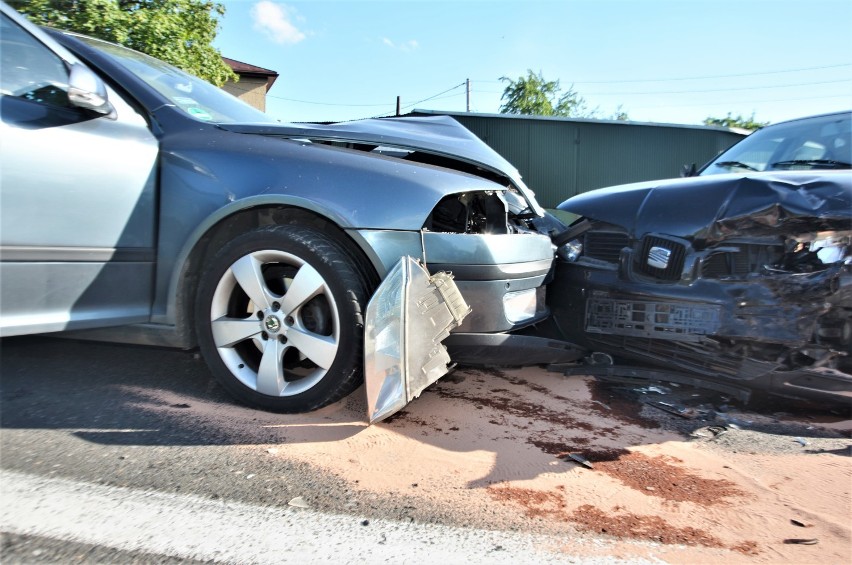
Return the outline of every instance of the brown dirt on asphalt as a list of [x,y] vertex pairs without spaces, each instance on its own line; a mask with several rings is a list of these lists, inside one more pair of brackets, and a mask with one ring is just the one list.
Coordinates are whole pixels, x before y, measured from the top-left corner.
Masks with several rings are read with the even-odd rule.
[[[257,449],[257,456],[299,461],[318,467],[351,487],[347,500],[326,500],[323,491],[302,494],[316,508],[339,508],[370,517],[385,517],[495,529],[555,534],[565,541],[562,549],[572,555],[655,558],[674,563],[720,562],[737,563],[846,563],[852,553],[852,463],[849,419],[791,412],[781,405],[776,413],[726,407],[722,418],[743,423],[735,427],[719,421],[686,420],[643,405],[641,400],[600,385],[589,377],[568,377],[535,367],[509,370],[459,369],[436,383],[396,416],[376,425],[366,425],[364,392],[308,415],[274,415],[234,406],[194,401],[179,414],[243,437],[257,436],[257,444],[242,443],[246,449]],[[151,403],[151,409],[166,410],[186,399],[162,397]],[[816,546],[784,543],[795,538],[818,538]],[[566,457],[569,453],[584,456],[593,466],[592,470]],[[790,519],[813,525],[805,531]],[[726,426],[721,436],[708,426]]]
[[652,496],[656,496],[669,501],[682,502],[686,501],[706,506],[720,504],[729,504],[728,498],[746,495],[729,479],[706,479],[688,471],[683,467],[684,461],[673,457],[663,456],[649,457],[640,452],[626,454],[617,459],[598,463],[595,468],[620,481],[626,486]]

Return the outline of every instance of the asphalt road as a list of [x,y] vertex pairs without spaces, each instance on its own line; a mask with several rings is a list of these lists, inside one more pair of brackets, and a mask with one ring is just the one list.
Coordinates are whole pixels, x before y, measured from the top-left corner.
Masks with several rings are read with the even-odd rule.
[[[404,516],[405,502],[353,510],[347,484],[309,464],[266,455],[268,445],[286,445],[286,439],[275,426],[209,426],[193,416],[193,402],[233,404],[211,379],[203,362],[190,352],[35,337],[5,339],[0,344],[0,525],[3,534],[1,559],[3,563],[178,563],[213,562],[251,563],[378,562],[409,563],[434,562],[547,563],[575,562],[576,557],[543,551],[549,540],[519,532],[486,531],[441,524],[439,519],[418,522]],[[152,409],[151,390],[170,400]],[[299,497],[311,499],[310,509],[291,505]],[[240,412],[245,424],[258,414],[247,408]],[[618,563],[615,558],[594,558],[583,563]]]

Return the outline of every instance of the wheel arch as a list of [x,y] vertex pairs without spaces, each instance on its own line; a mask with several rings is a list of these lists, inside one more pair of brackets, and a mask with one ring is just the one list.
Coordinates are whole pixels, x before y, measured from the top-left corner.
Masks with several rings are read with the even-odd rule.
[[292,203],[270,202],[260,202],[235,209],[223,209],[203,223],[195,230],[176,261],[176,267],[170,283],[166,317],[173,321],[178,333],[190,348],[197,345],[194,324],[195,295],[202,272],[213,255],[228,241],[241,234],[265,225],[298,225],[315,228],[331,235],[344,252],[352,256],[371,294],[381,280],[376,263],[377,257],[349,235],[336,221],[314,209],[309,209]]

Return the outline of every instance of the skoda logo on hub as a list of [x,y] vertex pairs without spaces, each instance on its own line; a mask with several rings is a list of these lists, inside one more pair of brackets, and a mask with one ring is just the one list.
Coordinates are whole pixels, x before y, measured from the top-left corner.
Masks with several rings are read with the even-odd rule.
[[662,269],[667,269],[671,255],[671,251],[663,247],[652,246],[648,254],[647,264],[653,268]]
[[267,330],[272,333],[277,333],[281,328],[281,324],[277,317],[273,316],[269,316],[264,320],[264,325]]

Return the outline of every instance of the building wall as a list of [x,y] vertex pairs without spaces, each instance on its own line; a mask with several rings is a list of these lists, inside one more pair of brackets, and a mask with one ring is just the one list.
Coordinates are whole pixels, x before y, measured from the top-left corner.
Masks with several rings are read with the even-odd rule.
[[[501,115],[458,113],[450,114],[515,166],[543,206],[552,208],[571,196],[593,189],[620,184],[679,176],[683,165],[694,163],[699,167],[744,136],[724,128],[590,120],[509,116]],[[425,115],[434,113],[415,111],[415,114]]]
[[227,81],[222,87],[225,91],[241,99],[261,111],[265,112],[266,90],[268,81],[267,78],[255,78],[242,76],[238,82]]

